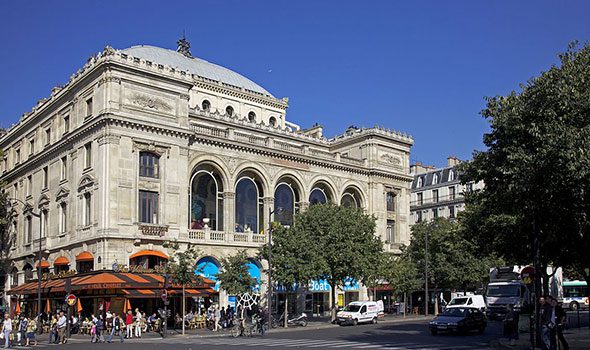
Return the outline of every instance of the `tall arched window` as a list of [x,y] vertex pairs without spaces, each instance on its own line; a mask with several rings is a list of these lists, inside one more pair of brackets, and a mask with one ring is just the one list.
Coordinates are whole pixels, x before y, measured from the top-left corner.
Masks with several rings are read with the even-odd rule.
[[139,175],[144,177],[159,178],[159,156],[153,153],[149,152],[140,152],[139,159],[140,166],[139,171]]
[[359,207],[359,203],[358,205],[357,201],[352,193],[345,193],[342,197],[341,201],[341,205],[345,207],[350,207],[357,208]]
[[283,182],[278,185],[275,190],[274,199],[274,221],[282,225],[293,225],[293,216],[296,209],[296,204],[297,200],[295,190],[288,184]]
[[417,179],[417,183],[416,187],[419,188],[423,186],[423,179],[424,178],[420,177]]
[[232,117],[234,113],[234,110],[232,106],[227,106],[225,112],[226,110],[226,115],[230,117]]
[[309,199],[310,205],[319,204],[323,204],[327,203],[328,200],[326,195],[323,189],[319,188],[315,188],[311,191]]
[[202,103],[202,109],[205,111],[210,111],[211,105],[211,104],[208,100],[204,100]]
[[[193,176],[191,184],[191,210],[190,217],[191,221],[190,226],[191,229],[202,229],[207,224],[212,230],[223,230],[223,185],[221,179],[217,173],[204,169],[196,172]],[[209,221],[206,224],[206,217]]]
[[29,280],[33,279],[33,268],[31,264],[27,263],[23,268],[25,277],[25,281],[29,281]]
[[248,114],[248,120],[251,122],[255,122],[256,120],[256,114],[252,111],[251,110]]
[[250,232],[259,233],[263,228],[262,220],[263,216],[262,187],[255,179],[248,177],[241,177],[236,184],[235,207],[236,205],[235,214],[236,232]]
[[455,173],[453,169],[450,169],[449,173],[448,178],[449,181],[453,181],[455,178]]
[[434,173],[433,176],[433,178],[432,183],[434,184],[438,184],[438,174]]
[[273,127],[276,127],[277,125],[277,121],[275,117],[270,117],[269,120],[269,125]]

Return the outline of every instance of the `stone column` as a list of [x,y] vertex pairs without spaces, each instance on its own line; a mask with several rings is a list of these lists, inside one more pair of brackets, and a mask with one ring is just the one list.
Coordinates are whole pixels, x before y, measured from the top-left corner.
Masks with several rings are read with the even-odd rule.
[[223,192],[224,204],[224,231],[229,232],[235,232],[235,192],[227,192]]
[[[274,197],[264,197],[263,200],[263,221],[261,227],[263,227],[264,232],[267,232],[268,230],[271,219],[274,215],[269,215],[272,210],[273,212],[274,208]],[[261,232],[256,232],[259,233]]]

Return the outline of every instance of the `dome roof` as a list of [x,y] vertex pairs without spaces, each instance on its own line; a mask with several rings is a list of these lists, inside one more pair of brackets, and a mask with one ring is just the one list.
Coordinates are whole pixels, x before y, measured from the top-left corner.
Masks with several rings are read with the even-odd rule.
[[141,58],[159,64],[168,65],[177,69],[183,70],[202,77],[260,93],[266,95],[272,96],[269,92],[257,84],[245,77],[233,71],[226,68],[196,57],[190,58],[178,52],[172,50],[146,45],[138,45],[120,51],[131,56]]

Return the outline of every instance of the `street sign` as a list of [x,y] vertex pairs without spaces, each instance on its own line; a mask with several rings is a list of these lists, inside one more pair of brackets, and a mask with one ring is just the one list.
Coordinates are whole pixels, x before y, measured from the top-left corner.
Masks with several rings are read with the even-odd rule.
[[535,271],[534,272],[534,267],[530,266],[528,266],[524,268],[521,273],[521,279],[526,285],[530,285],[533,284],[534,279],[534,275]]
[[167,290],[163,289],[165,290],[162,290],[161,295],[161,299],[166,302],[168,298],[168,295]]
[[68,294],[65,299],[66,303],[70,306],[74,306],[76,304],[77,298],[76,296],[72,294]]

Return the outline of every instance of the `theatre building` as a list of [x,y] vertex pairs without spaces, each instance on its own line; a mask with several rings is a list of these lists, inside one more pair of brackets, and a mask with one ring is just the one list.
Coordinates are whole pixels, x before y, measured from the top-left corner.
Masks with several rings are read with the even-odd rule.
[[[182,38],[176,50],[141,45],[119,50],[108,47],[93,57],[63,85],[53,88],[50,96],[39,101],[0,137],[0,147],[4,153],[0,168],[0,179],[11,197],[12,215],[11,230],[17,242],[10,248],[14,266],[5,279],[6,300],[16,302],[24,297],[16,287],[37,279],[37,263],[47,272],[58,274],[73,270],[78,274],[138,266],[149,269],[165,263],[172,253],[165,243],[174,240],[184,247],[189,243],[197,245],[203,255],[198,263],[206,277],[213,279],[220,266],[220,259],[244,249],[253,257],[249,264],[250,273],[261,282],[261,292],[265,290],[264,262],[254,258],[259,247],[267,242],[269,221],[291,225],[294,213],[317,203],[331,202],[361,208],[378,219],[376,232],[389,252],[399,252],[400,245],[409,241],[409,200],[412,178],[409,174],[409,153],[413,140],[405,134],[379,127],[367,128],[348,127],[342,134],[329,138],[324,136],[321,125],[303,128],[287,119],[288,98],[275,98],[269,91],[234,71],[192,56],[188,42]],[[302,292],[301,309],[327,311],[329,291],[319,282]],[[339,291],[342,301],[366,298],[366,288],[355,282]],[[220,285],[212,285],[214,297],[223,305],[231,300]],[[350,82],[358,86],[370,82]],[[38,261],[39,246],[43,260]]]

